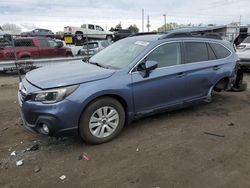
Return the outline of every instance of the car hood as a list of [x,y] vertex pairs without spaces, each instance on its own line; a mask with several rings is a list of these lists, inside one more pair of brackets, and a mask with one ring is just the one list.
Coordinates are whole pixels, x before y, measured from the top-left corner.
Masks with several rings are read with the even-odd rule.
[[115,71],[116,70],[109,69],[105,69],[101,67],[94,65],[82,62],[81,60],[77,60],[79,61],[74,61],[66,63],[63,63],[59,65],[49,66],[47,66],[43,68],[39,68],[30,72],[26,74],[25,79],[33,85],[42,89],[46,89],[58,87],[71,85],[83,83],[107,78],[111,76]]

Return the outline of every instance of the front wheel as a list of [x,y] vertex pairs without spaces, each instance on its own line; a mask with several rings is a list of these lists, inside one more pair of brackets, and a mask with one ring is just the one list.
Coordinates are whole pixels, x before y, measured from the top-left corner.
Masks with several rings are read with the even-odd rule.
[[125,122],[125,112],[123,107],[118,101],[114,99],[109,97],[105,97],[97,100],[91,103],[84,111],[81,118],[80,122],[80,126],[79,128],[80,134],[84,141],[91,144],[99,144],[110,141],[111,140],[119,134],[124,126]]

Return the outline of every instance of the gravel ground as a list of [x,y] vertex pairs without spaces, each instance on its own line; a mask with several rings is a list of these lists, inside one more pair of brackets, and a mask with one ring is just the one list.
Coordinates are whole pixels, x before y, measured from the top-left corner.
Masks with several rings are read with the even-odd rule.
[[[103,188],[126,187],[131,188],[135,187],[150,188],[186,187],[195,188],[217,188],[221,187],[234,188],[250,187],[250,104],[250,89],[244,92],[237,93],[231,92],[224,92],[216,94],[213,102],[176,111],[153,116],[139,120],[127,126],[119,137],[108,143],[96,146],[87,145],[78,138],[66,138],[60,139],[50,138],[28,132],[23,127],[19,115],[19,109],[16,99],[16,94],[18,86],[18,77],[13,75],[0,75],[0,178],[0,187],[74,187]],[[34,151],[27,150],[38,143],[39,149]],[[16,167],[16,161],[23,159],[23,166]],[[246,74],[245,78],[250,86],[250,74]],[[204,132],[213,133],[219,136],[205,134]],[[64,180],[59,179],[63,175],[67,176]],[[10,154],[14,151],[15,155]]]

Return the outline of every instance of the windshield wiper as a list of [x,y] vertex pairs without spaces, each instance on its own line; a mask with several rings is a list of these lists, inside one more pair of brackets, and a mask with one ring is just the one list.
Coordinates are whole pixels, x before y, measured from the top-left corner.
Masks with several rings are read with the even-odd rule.
[[94,65],[104,68],[106,68],[104,66],[96,62],[89,62],[91,61],[87,62]]
[[88,63],[101,67],[107,69],[111,68],[111,66],[106,66],[102,64],[95,62],[93,62],[89,61]]

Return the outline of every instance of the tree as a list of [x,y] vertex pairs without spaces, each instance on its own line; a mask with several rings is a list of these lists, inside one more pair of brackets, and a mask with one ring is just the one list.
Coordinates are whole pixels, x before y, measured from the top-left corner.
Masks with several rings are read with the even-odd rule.
[[20,34],[21,32],[21,27],[17,26],[19,25],[13,24],[5,23],[7,24],[2,25],[2,29],[5,31],[10,32],[12,34]]
[[134,25],[130,25],[127,29],[131,31],[133,33],[138,33],[139,31],[139,29],[135,23]]
[[115,29],[116,28],[111,27],[109,31],[113,32]]
[[[173,29],[178,28],[178,24],[174,22],[169,22],[171,23],[167,23],[166,26],[166,31],[172,30]],[[165,23],[164,25],[158,28],[157,31],[160,32],[165,32]]]
[[117,24],[115,27],[111,27],[109,31],[113,32],[113,31],[117,30],[121,30],[122,28],[121,23]]
[[115,28],[117,30],[123,29],[122,28],[121,23],[120,23],[116,25]]

